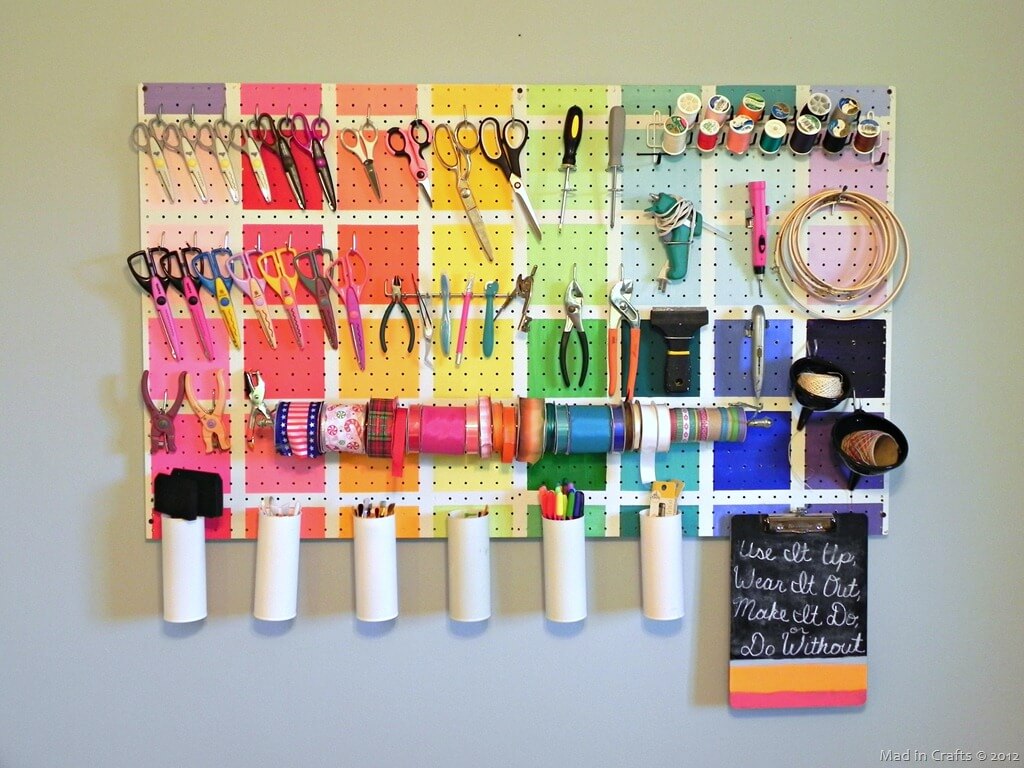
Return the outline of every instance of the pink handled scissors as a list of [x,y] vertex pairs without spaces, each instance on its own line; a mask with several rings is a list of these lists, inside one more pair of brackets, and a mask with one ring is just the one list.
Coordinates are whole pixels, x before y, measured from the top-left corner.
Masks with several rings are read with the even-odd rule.
[[286,138],[290,138],[296,145],[312,158],[323,194],[333,212],[337,210],[336,192],[324,148],[324,143],[330,135],[331,128],[329,122],[319,115],[311,121],[304,113],[297,113],[279,122],[279,129]]
[[398,126],[390,128],[387,133],[386,146],[389,152],[393,155],[407,160],[410,173],[426,195],[428,202],[432,207],[432,198],[428,167],[424,157],[424,151],[431,143],[433,136],[433,131],[428,123],[416,118],[407,126]]
[[[300,349],[304,349],[304,338],[295,291],[298,281],[298,276],[293,264],[296,252],[291,246],[289,238],[289,245],[256,255],[256,266],[267,284],[280,298],[285,308],[294,337]],[[286,265],[292,268],[290,273],[286,271]],[[273,263],[273,270],[269,267]]]
[[[360,302],[361,293],[366,282],[367,272],[365,261],[356,249],[356,239],[353,234],[352,247],[344,257],[340,257],[333,262],[329,269],[329,276],[336,291],[344,302],[355,354],[360,370],[365,370],[365,341]],[[356,281],[353,262],[359,262],[361,273],[361,279]],[[335,278],[336,269],[340,266],[341,270],[340,280]]]
[[255,273],[252,268],[252,260],[258,258],[262,252],[258,235],[256,248],[231,257],[227,262],[226,266],[236,284],[245,296],[249,298],[252,304],[255,315],[271,349],[277,349],[276,336],[270,316],[268,303],[265,294],[265,284]]
[[198,337],[203,353],[207,360],[214,360],[214,351],[211,333],[200,296],[198,278],[190,271],[189,262],[202,252],[197,248],[187,246],[180,251],[167,251],[159,259],[159,267],[164,276],[184,297]]
[[[156,263],[167,251],[163,246],[133,252],[127,259],[128,267],[137,283],[149,294],[169,346],[172,357],[178,360],[181,346],[176,327],[166,293],[169,280],[158,272]],[[140,267],[144,267],[144,271],[140,271]]]

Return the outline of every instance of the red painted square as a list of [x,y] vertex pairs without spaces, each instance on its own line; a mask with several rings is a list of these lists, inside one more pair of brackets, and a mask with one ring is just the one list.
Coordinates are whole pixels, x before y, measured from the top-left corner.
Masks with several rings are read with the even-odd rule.
[[[265,146],[261,150],[262,158],[271,192],[271,202],[267,203],[263,198],[248,156],[242,152],[242,205],[245,210],[300,210],[285,175],[281,160]],[[299,174],[307,210],[324,210],[325,206],[321,189],[311,157],[292,145],[292,151]]]
[[[405,117],[388,120],[378,118],[374,121],[378,131],[377,140],[372,149],[372,155],[375,173],[381,191],[381,201],[377,200],[369,181],[367,173],[360,158],[342,144],[341,131],[346,128],[357,130],[364,120],[355,118],[348,122],[343,118],[338,136],[334,139],[337,143],[338,168],[336,181],[339,210],[367,210],[372,211],[415,210],[419,204],[406,159],[397,157],[386,150],[387,131],[390,127],[410,122]],[[350,146],[355,142],[351,137],[346,140]]]
[[[338,229],[338,247],[343,256],[351,245],[354,234],[357,240],[357,249],[367,265],[366,284],[362,292],[361,304],[387,304],[391,301],[388,292],[393,275],[402,277],[402,289],[406,294],[414,291],[411,279],[412,275],[418,273],[418,233],[416,225],[397,225],[365,226],[341,225]],[[415,299],[406,300],[415,318],[417,312]],[[391,316],[400,319],[397,308]]]
[[289,321],[283,315],[272,318],[278,344],[276,350],[271,349],[256,319],[244,320],[244,332],[246,340],[244,351],[244,369],[248,371],[257,370],[267,382],[266,397],[270,401],[297,399],[323,399],[325,395],[325,379],[324,358],[326,345],[323,328],[319,319],[302,319],[301,324],[305,341],[305,349],[298,349]]
[[245,456],[245,493],[270,493],[277,494],[300,493],[322,493],[325,486],[325,456],[316,459],[284,456],[277,454],[274,445],[272,428],[259,431],[259,436],[252,447],[247,448]]

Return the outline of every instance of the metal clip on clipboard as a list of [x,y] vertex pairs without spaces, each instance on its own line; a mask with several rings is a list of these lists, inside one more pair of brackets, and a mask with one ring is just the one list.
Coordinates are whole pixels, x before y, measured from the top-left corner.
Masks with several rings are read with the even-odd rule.
[[836,526],[836,519],[834,515],[809,514],[804,506],[793,510],[789,513],[773,515],[763,515],[762,519],[765,530],[770,533],[787,534],[820,533],[834,530]]

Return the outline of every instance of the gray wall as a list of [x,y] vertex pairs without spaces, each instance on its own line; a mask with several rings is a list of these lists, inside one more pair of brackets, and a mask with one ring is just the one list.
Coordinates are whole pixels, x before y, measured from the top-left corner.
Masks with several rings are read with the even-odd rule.
[[[575,14],[544,2],[278,3],[65,3],[7,0],[1,33],[0,134],[2,353],[3,512],[0,536],[0,766],[539,765],[875,765],[882,748],[1024,750],[1021,694],[1024,572],[1019,388],[1022,372],[1021,74],[1022,3],[884,2],[580,3]],[[123,256],[138,245],[136,162],[126,145],[140,81],[537,82],[820,82],[894,84],[898,89],[897,209],[910,233],[916,258],[907,290],[896,306],[892,412],[912,440],[911,460],[892,482],[892,536],[871,542],[871,657],[868,707],[854,714],[736,715],[726,707],[727,543],[686,542],[691,613],[680,632],[663,633],[640,620],[635,542],[592,542],[591,616],[578,634],[555,632],[542,621],[539,543],[496,543],[496,616],[479,636],[463,636],[445,621],[443,542],[400,545],[401,619],[380,637],[353,625],[349,543],[304,544],[300,618],[289,630],[268,635],[249,618],[254,546],[248,542],[209,548],[210,619],[197,629],[169,629],[160,619],[159,547],[143,541],[137,297],[123,269]]]

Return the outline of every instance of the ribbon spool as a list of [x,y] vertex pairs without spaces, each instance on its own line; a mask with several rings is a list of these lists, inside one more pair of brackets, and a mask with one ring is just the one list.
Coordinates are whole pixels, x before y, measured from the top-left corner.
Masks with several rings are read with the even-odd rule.
[[697,145],[699,150],[703,152],[710,152],[714,151],[718,144],[721,127],[720,123],[713,119],[708,118],[701,121],[698,127]]
[[[900,429],[894,424],[885,418],[857,409],[852,413],[842,417],[834,425],[832,431],[832,445],[843,463],[850,472],[847,488],[851,491],[855,489],[861,477],[883,474],[902,465],[906,459],[909,451],[908,441]],[[885,464],[877,464],[860,453],[856,452],[857,434],[868,431],[881,433],[895,444],[895,455],[885,456]]]
[[880,125],[874,118],[874,112],[869,112],[865,118],[858,122],[852,143],[854,152],[861,155],[868,155],[872,153],[877,145],[880,135]]
[[606,406],[594,405],[596,406],[572,406],[569,424],[569,432],[567,453],[579,454],[590,453],[608,453],[612,447],[612,424],[609,411]]
[[704,114],[705,119],[711,119],[717,122],[720,126],[726,122],[730,117],[732,105],[729,99],[723,95],[719,94],[714,94],[708,101]]
[[453,455],[463,455],[466,451],[466,436],[467,412],[465,407],[422,406],[421,417],[420,452],[426,454]]
[[790,138],[789,146],[794,155],[802,156],[810,153],[816,142],[822,126],[820,119],[813,115],[804,114],[797,119],[794,130]]
[[785,141],[788,131],[784,122],[774,118],[769,120],[765,123],[761,133],[758,145],[763,154],[768,155],[773,155],[778,153]]
[[802,407],[796,426],[797,432],[804,428],[813,412],[833,409],[852,394],[852,380],[847,372],[829,361],[815,357],[805,357],[793,362],[790,368],[790,386],[795,398]]
[[727,149],[733,154],[742,156],[747,150],[752,140],[754,128],[754,121],[749,115],[739,115],[728,122],[725,144]]
[[687,125],[692,126],[697,122],[702,105],[701,97],[691,92],[683,92],[677,99],[675,113],[686,120]]

